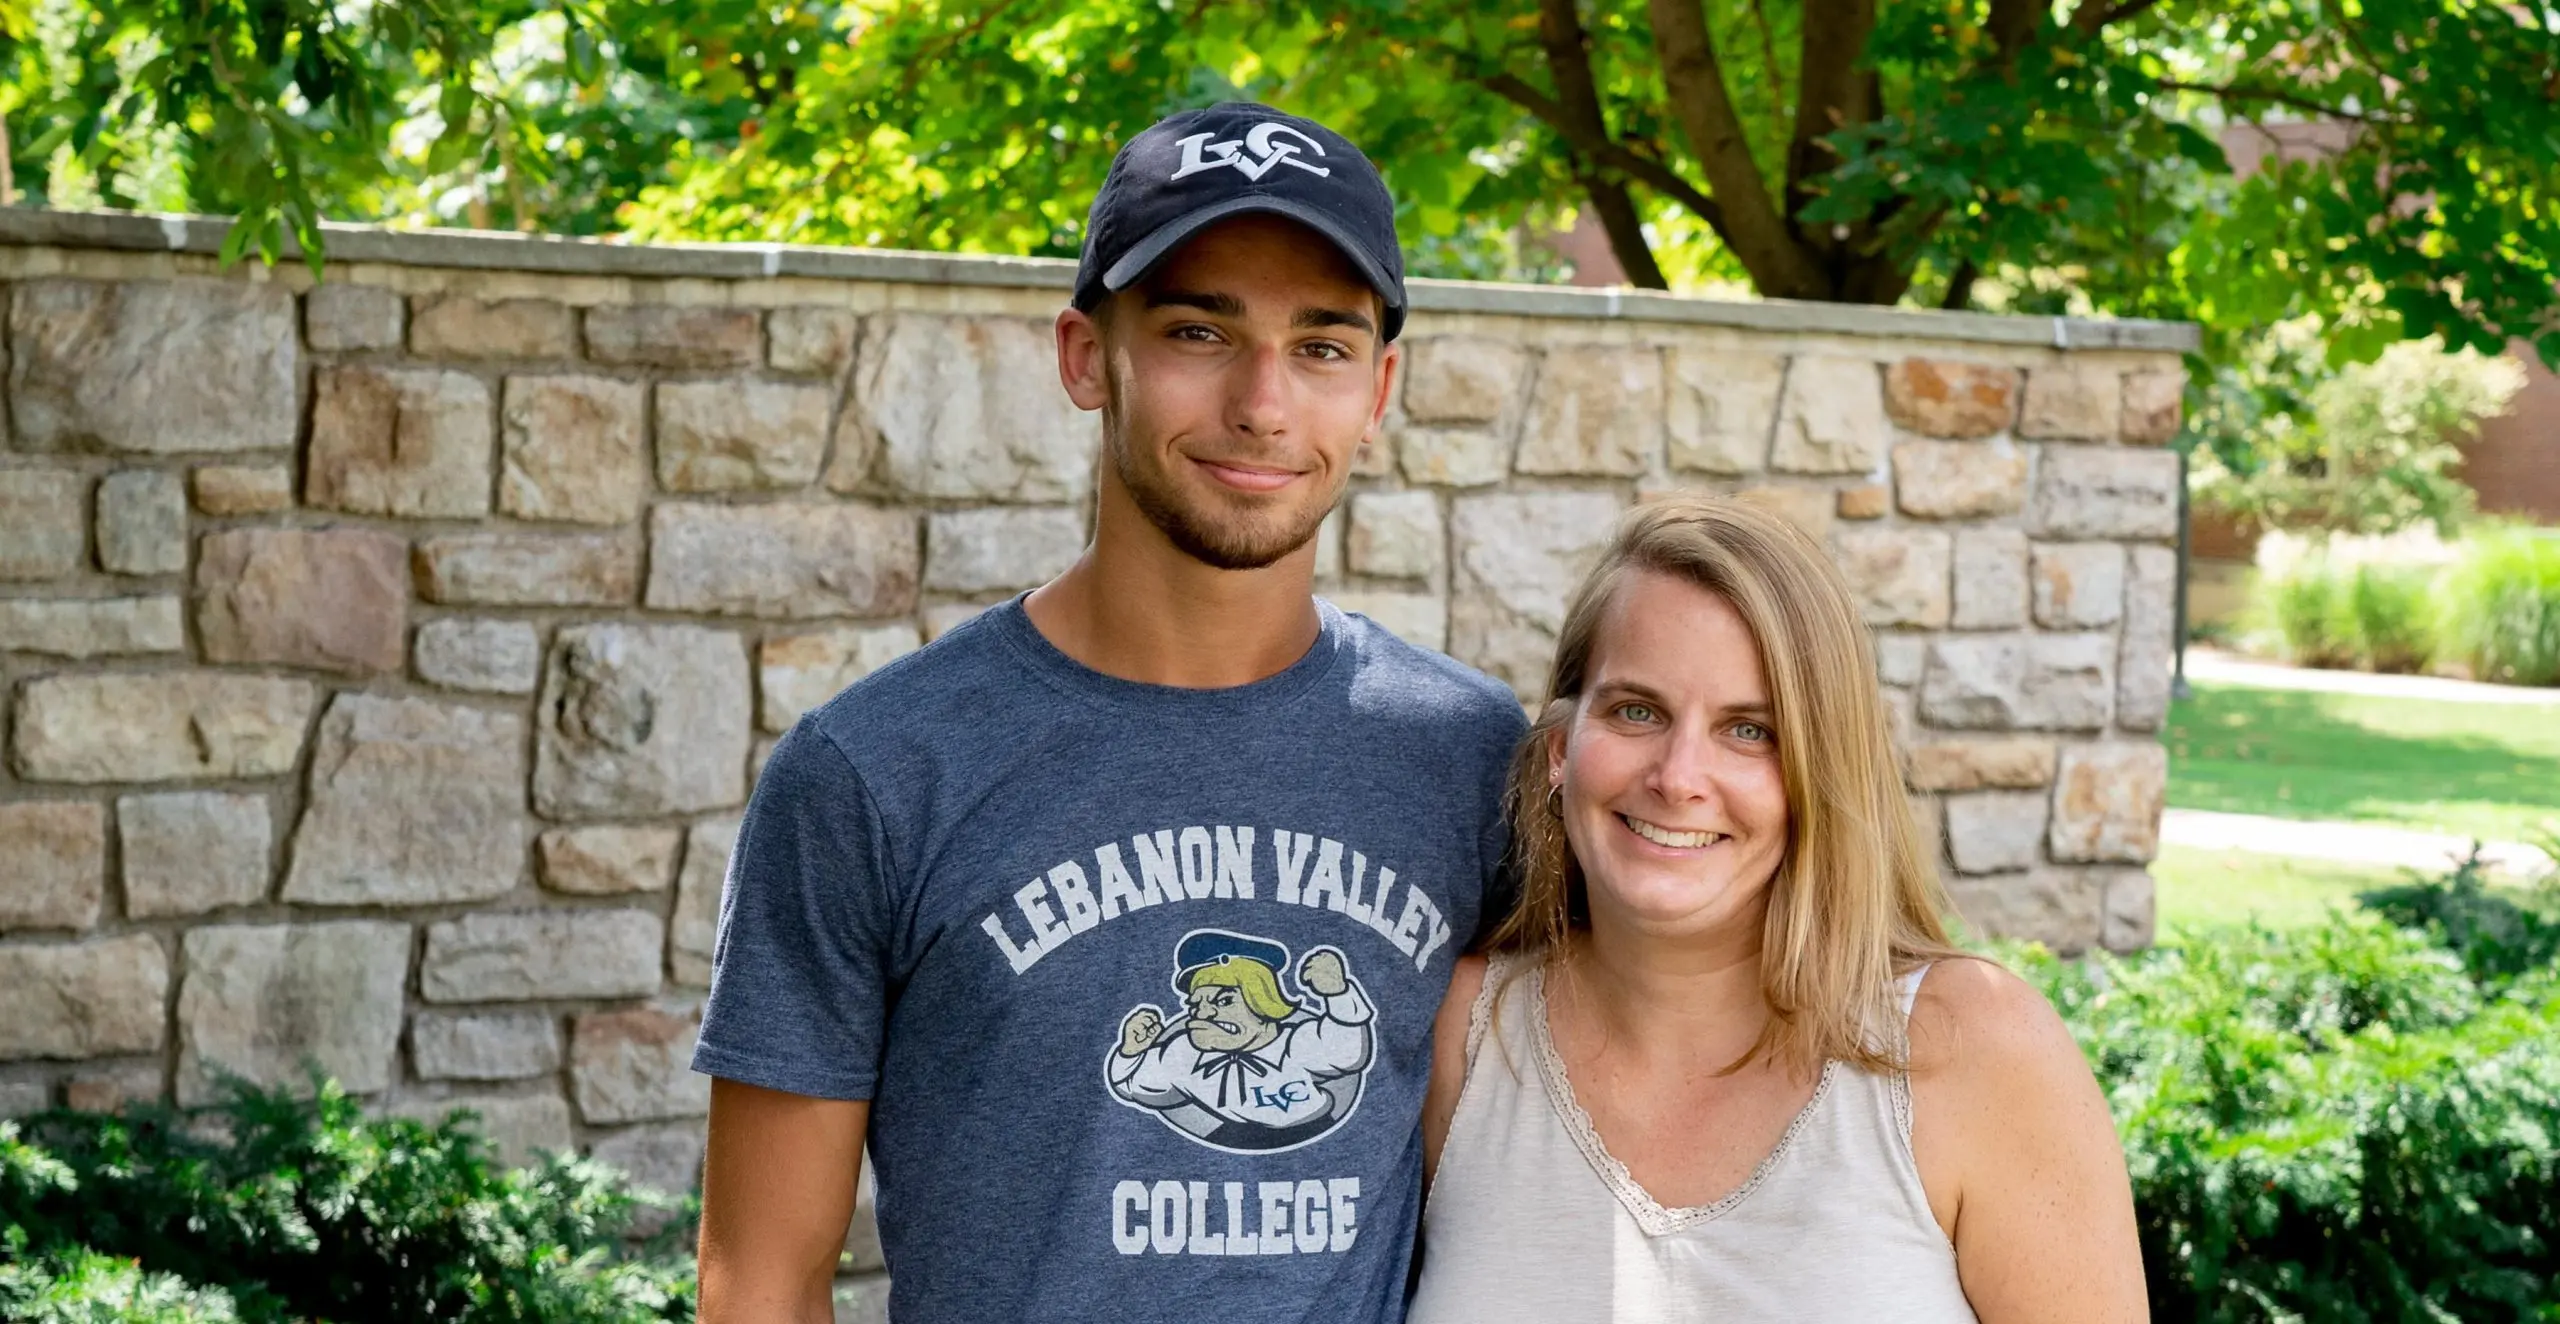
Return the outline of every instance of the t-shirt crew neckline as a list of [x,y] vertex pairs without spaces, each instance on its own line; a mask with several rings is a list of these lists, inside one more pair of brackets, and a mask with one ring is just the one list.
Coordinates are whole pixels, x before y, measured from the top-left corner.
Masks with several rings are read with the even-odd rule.
[[1345,617],[1337,607],[1320,597],[1314,598],[1320,633],[1304,654],[1278,673],[1243,685],[1207,688],[1193,688],[1129,680],[1094,670],[1069,656],[1045,637],[1027,615],[1027,591],[987,610],[982,616],[991,630],[1026,662],[1032,675],[1072,698],[1112,709],[1144,709],[1152,713],[1226,717],[1289,703],[1309,691],[1333,669],[1343,648]]

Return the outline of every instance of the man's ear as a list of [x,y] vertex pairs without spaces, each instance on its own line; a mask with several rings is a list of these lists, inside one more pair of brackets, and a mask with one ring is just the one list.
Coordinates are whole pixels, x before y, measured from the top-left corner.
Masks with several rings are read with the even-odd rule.
[[1059,313],[1054,326],[1061,383],[1072,401],[1083,411],[1101,410],[1108,402],[1108,358],[1101,325],[1092,315],[1070,306]]
[[1396,342],[1388,342],[1381,353],[1376,396],[1374,400],[1371,420],[1362,437],[1363,443],[1375,440],[1394,394],[1401,367],[1402,345]]

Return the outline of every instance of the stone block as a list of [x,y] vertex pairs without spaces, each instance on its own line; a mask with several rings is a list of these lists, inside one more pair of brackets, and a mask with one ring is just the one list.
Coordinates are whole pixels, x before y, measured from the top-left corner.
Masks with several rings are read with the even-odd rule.
[[1615,496],[1600,492],[1547,492],[1457,497],[1452,517],[1453,581],[1449,617],[1450,653],[1508,684],[1526,701],[1542,695],[1567,597],[1599,557],[1622,508]]
[[531,695],[539,683],[542,661],[541,634],[533,623],[507,620],[450,618],[427,622],[417,629],[413,651],[413,666],[420,680],[443,688],[469,692],[514,695]]
[[539,999],[647,997],[658,992],[665,927],[655,914],[640,910],[584,908],[514,913],[478,912],[429,926],[419,989],[426,1001],[441,1003],[520,1001]]
[[2180,427],[2185,374],[2180,370],[2127,373],[2123,380],[2121,439],[2128,444],[2164,444],[2174,439]]
[[773,736],[760,736],[756,741],[750,757],[749,776],[750,790],[759,780],[778,742],[778,738]]
[[1500,483],[1509,475],[1510,445],[1501,434],[1486,429],[1410,427],[1399,430],[1396,441],[1400,467],[1406,481],[1419,485],[1458,487],[1482,487]]
[[1835,522],[1835,500],[1828,489],[1806,485],[1745,487],[1731,494],[1736,500],[1759,507],[1785,520],[1818,544],[1827,544]]
[[416,1074],[422,1079],[512,1080],[556,1072],[563,1059],[562,1038],[554,1016],[540,1011],[451,1012],[423,1009],[412,1018],[409,1031],[412,1060]]
[[2060,539],[2168,539],[2177,535],[2179,464],[2175,451],[2088,446],[2045,446],[2038,468],[2029,519],[2030,530],[2041,537]]
[[2037,624],[2049,629],[2089,629],[2114,625],[2120,617],[2125,596],[2125,549],[2113,543],[2041,543],[2034,546],[2031,572],[2033,616]]
[[480,379],[458,372],[342,365],[317,373],[310,448],[305,476],[305,501],[315,507],[359,514],[422,518],[475,518],[488,514],[492,436],[489,392]]
[[2151,945],[2155,938],[2156,910],[2154,881],[2147,870],[2136,868],[2103,871],[2103,914],[2100,941],[2108,950],[2122,953],[2136,951]]
[[2028,462],[2026,454],[2005,438],[1984,441],[1907,441],[1895,446],[1892,454],[1897,504],[1905,514],[1928,519],[1973,519],[2014,513],[2023,506],[2027,490]]
[[0,599],[0,651],[33,653],[76,659],[113,655],[180,651],[185,647],[183,615],[180,599],[173,595],[99,600],[45,599]]
[[968,603],[945,603],[925,606],[918,614],[921,624],[921,636],[927,642],[934,640],[981,614],[985,609],[983,605]]
[[2118,725],[2129,731],[2156,731],[2165,720],[2169,705],[2175,641],[2175,596],[2177,584],[2177,557],[2172,549],[2154,546],[2138,546],[2128,549],[2130,563],[2118,660],[2119,688],[2117,706]]
[[294,298],[282,284],[223,279],[111,282],[40,278],[15,284],[9,297],[9,399],[17,446],[38,451],[78,449],[150,455],[294,448],[301,396]]
[[157,939],[140,933],[77,943],[0,943],[0,1061],[40,1058],[73,1059],[160,1051],[164,1038],[169,968],[166,954]]
[[833,630],[815,634],[767,637],[759,647],[758,662],[761,725],[769,731],[785,731],[805,713],[827,702],[845,687],[891,661],[921,647],[924,640],[914,627],[902,624],[870,628]]
[[1427,593],[1375,592],[1349,592],[1326,595],[1339,609],[1364,616],[1405,642],[1432,651],[1446,651],[1449,612],[1446,598]]
[[128,470],[107,475],[99,484],[95,503],[100,567],[112,573],[139,576],[183,573],[187,566],[188,516],[184,482],[177,473],[154,470]]
[[0,468],[0,581],[37,581],[68,575],[81,570],[85,559],[87,479],[66,469]]
[[333,699],[317,730],[310,785],[281,896],[287,901],[329,905],[410,905],[486,900],[513,890],[525,859],[523,721],[517,712],[342,692]]
[[228,673],[176,671],[47,676],[27,682],[19,694],[13,749],[18,774],[29,780],[85,783],[166,781],[197,778],[253,778],[283,775],[294,768],[317,693],[303,681]]
[[740,804],[745,794],[743,779],[752,719],[747,654],[737,634],[696,627],[602,624],[562,630],[554,646],[539,709],[533,794],[538,813],[553,821],[694,812]]
[[705,1147],[704,1128],[698,1122],[637,1125],[596,1138],[589,1148],[590,1156],[623,1172],[634,1187],[677,1196],[697,1189]]
[[2068,955],[2085,951],[2099,940],[2102,923],[2104,882],[2084,869],[2042,867],[2023,872],[1975,877],[1954,877],[1947,880],[1949,896],[1969,928],[1981,935],[2039,942],[2055,952]]
[[5,861],[5,881],[0,881],[0,930],[53,929],[83,930],[94,926],[101,914],[104,892],[105,822],[102,806],[88,801],[21,801],[0,804],[0,861]]
[[1445,532],[1438,497],[1431,492],[1365,492],[1352,497],[1348,536],[1348,563],[1354,573],[1387,578],[1436,578],[1444,566]]
[[2047,827],[2047,795],[2040,789],[2032,791],[1990,790],[1944,796],[1948,855],[1958,871],[1968,874],[1989,874],[2035,866]]
[[498,493],[500,510],[523,519],[602,525],[626,523],[639,517],[648,483],[643,387],[637,382],[587,376],[515,375],[505,380],[501,413],[503,444]]
[[175,792],[122,796],[115,808],[120,842],[126,917],[136,920],[202,914],[227,907],[253,905],[266,899],[270,877],[273,830],[269,802],[263,795],[214,792]]
[[699,1027],[699,1010],[678,1014],[652,1007],[584,1014],[576,1018],[570,1053],[571,1089],[581,1115],[590,1125],[698,1116],[708,1113],[711,1078],[694,1073],[689,1066]]
[[1931,642],[1921,693],[1920,715],[1931,725],[1951,729],[2100,730],[2110,722],[2113,691],[2113,640],[2106,635],[1989,635],[1945,638]]
[[1090,491],[1099,420],[1078,409],[1057,383],[1054,340],[1048,320],[897,312],[870,317],[858,350],[852,388],[838,425],[837,453],[825,479],[834,491],[858,491],[875,480],[891,492],[914,497],[1078,504]]
[[639,549],[621,536],[482,533],[429,539],[420,543],[412,560],[421,597],[438,604],[494,606],[609,606],[630,604],[638,593]]
[[1924,673],[1927,638],[1923,636],[1900,634],[1876,634],[1874,638],[1879,682],[1884,685],[1906,687],[1919,685]]
[[608,895],[663,891],[673,883],[683,834],[675,827],[612,824],[549,830],[539,836],[537,851],[543,885],[557,892],[581,895]]
[[220,1095],[217,1072],[227,1071],[261,1084],[307,1088],[306,1060],[356,1094],[380,1092],[394,1082],[411,932],[406,924],[357,920],[311,924],[207,926],[184,935],[185,973],[176,1006],[180,1046],[176,1092],[182,1105],[206,1102]]
[[675,369],[749,368],[761,363],[765,354],[757,309],[675,305],[611,305],[589,308],[584,316],[588,357],[600,363]]
[[2117,438],[2121,416],[2122,386],[2118,371],[2060,358],[2029,371],[2016,434],[2022,437],[2043,439],[2109,441]]
[[1942,628],[1948,624],[1951,610],[1951,538],[1945,530],[1877,528],[1843,530],[1833,539],[1840,568],[1870,625]]
[[1343,572],[1344,526],[1347,522],[1347,508],[1338,501],[1321,522],[1311,541],[1315,544],[1313,575],[1319,584],[1331,584],[1339,580]]
[[1958,528],[1953,536],[1954,598],[1950,624],[1959,629],[2015,628],[2028,622],[2030,544],[2024,532],[2006,528]]
[[1667,461],[1672,470],[1731,476],[1757,474],[1767,466],[1787,362],[1779,355],[1681,346],[1667,351],[1668,393],[1666,409]]
[[491,1150],[501,1164],[513,1167],[531,1166],[542,1152],[569,1153],[575,1146],[570,1105],[556,1094],[545,1092],[529,1094],[458,1094],[429,1099],[408,1098],[390,1108],[392,1114],[435,1124],[458,1112],[471,1114],[467,1127],[488,1142]]
[[832,400],[828,387],[742,379],[661,383],[656,388],[658,482],[672,492],[784,490],[805,487],[817,478],[826,440]]
[[1087,543],[1082,511],[1065,507],[989,508],[932,512],[927,516],[924,588],[943,592],[972,593],[1026,588],[1043,584],[1065,571],[1081,557]]
[[1384,421],[1356,446],[1350,468],[1354,477],[1381,478],[1392,476],[1397,471],[1397,438],[1404,429],[1398,421]]
[[2166,751],[2156,740],[2066,746],[2062,751],[2054,791],[2050,849],[2055,860],[2146,863],[2157,854],[2168,766]]
[[1530,375],[1529,351],[1510,341],[1475,337],[1426,337],[1409,343],[1404,363],[1403,410],[1416,423],[1458,423],[1489,424],[1503,419]]
[[1984,364],[1907,357],[1889,366],[1885,378],[1886,413],[1896,425],[1923,436],[1959,440],[1987,438],[2008,429],[2018,414],[2020,373],[2015,369]]
[[128,1105],[161,1101],[164,1092],[163,1069],[159,1061],[150,1060],[117,1064],[93,1064],[63,1082],[62,1106],[89,1113],[122,1113]]
[[833,378],[842,374],[852,363],[858,327],[857,316],[848,309],[820,307],[794,307],[774,309],[767,313],[768,363],[777,372]]
[[1839,518],[1851,520],[1870,520],[1882,518],[1891,511],[1893,503],[1893,494],[1890,488],[1881,484],[1865,484],[1840,490],[1836,499],[1836,513]]
[[204,539],[198,574],[197,627],[206,659],[215,662],[283,665],[357,675],[398,673],[404,662],[410,581],[406,541],[372,530],[242,528],[215,533]]
[[406,303],[398,293],[381,287],[324,283],[310,290],[303,298],[304,337],[311,350],[329,352],[396,350],[402,345],[405,327]]
[[828,502],[778,503],[736,506],[670,502],[656,505],[650,515],[651,556],[645,604],[659,610],[762,617],[891,616],[912,611],[918,591],[921,553],[918,519],[912,511]]
[[1989,788],[2040,789],[2052,784],[2058,751],[2053,740],[2031,737],[1990,737],[1934,740],[1911,750],[1909,783],[1917,790],[1960,791]]
[[1782,472],[1865,474],[1874,471],[1884,456],[1889,426],[1885,415],[1880,373],[1870,360],[1802,354],[1790,365],[1769,463],[1771,468]]
[[708,988],[712,973],[723,887],[740,828],[740,817],[732,815],[696,823],[689,829],[669,934],[668,964],[673,983]]
[[1546,475],[1632,476],[1645,472],[1661,452],[1664,428],[1664,387],[1661,352],[1650,347],[1595,345],[1552,347],[1544,353],[1513,463],[1516,473]]
[[487,301],[455,296],[436,296],[417,299],[411,312],[410,341],[412,351],[421,357],[472,360],[570,359],[577,355],[574,315],[567,306],[548,300],[523,298]]
[[282,465],[211,465],[195,469],[190,476],[193,499],[198,510],[212,516],[230,516],[276,512],[291,509],[294,503],[292,469]]

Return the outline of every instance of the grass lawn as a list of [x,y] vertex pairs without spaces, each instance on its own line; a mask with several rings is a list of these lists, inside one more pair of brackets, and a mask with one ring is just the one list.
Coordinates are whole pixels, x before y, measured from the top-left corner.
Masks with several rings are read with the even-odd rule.
[[2410,874],[2397,868],[2354,865],[2241,851],[2204,850],[2165,845],[2149,869],[2155,881],[2158,926],[2165,940],[2182,931],[2246,923],[2254,919],[2275,929],[2317,924],[2333,908],[2353,908],[2358,892],[2409,882]]
[[[2166,736],[2171,757],[2170,806],[2302,819],[2374,822],[2497,840],[2532,840],[2538,831],[2560,832],[2560,707],[2469,704],[2197,683],[2193,698],[2173,705]],[[2169,911],[2164,880],[2162,914]]]

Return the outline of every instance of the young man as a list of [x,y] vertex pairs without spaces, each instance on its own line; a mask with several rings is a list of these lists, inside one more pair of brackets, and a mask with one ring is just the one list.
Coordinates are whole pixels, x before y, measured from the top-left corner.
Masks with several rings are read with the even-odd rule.
[[867,1136],[898,1324],[952,1321],[1397,1321],[1421,1193],[1419,1125],[1432,1022],[1456,957],[1474,935],[1502,846],[1500,784],[1523,717],[1506,689],[1312,598],[1313,537],[1391,399],[1405,299],[1391,203],[1373,167],[1340,135],[1262,106],[1233,104],[1171,116],[1125,146],[1095,202],[1073,304],[1056,322],[1060,377],[1073,400],[1105,418],[1094,544],[1072,570],[865,679],[801,721],[775,749],[747,813],[726,889],[715,979],[694,1064],[715,1080],[702,1226],[702,1317],[710,1324],[829,1320],[828,1285]]

